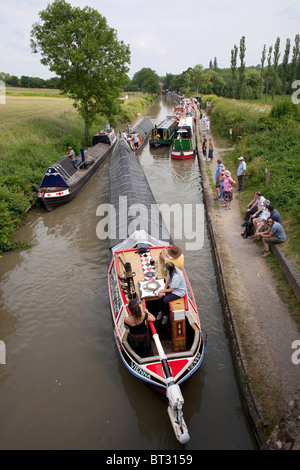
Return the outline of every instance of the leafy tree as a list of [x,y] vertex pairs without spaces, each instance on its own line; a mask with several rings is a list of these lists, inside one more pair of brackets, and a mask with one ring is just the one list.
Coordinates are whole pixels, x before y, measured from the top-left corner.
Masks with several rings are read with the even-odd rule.
[[242,99],[244,98],[244,92],[245,94],[244,88],[245,88],[244,84],[245,80],[245,53],[246,49],[245,44],[245,38],[243,35],[240,41],[240,48],[239,55],[240,59],[239,76],[239,98]]
[[231,61],[232,81],[232,98],[236,99],[237,85],[237,60],[238,48],[235,44],[234,47],[231,51]]
[[218,70],[218,64],[217,59],[218,58],[214,57],[213,68],[213,70],[217,72]]
[[204,84],[203,79],[204,75],[203,66],[199,64],[193,68],[189,68],[185,73],[185,83],[188,88],[193,92],[197,94],[201,91],[202,92]]
[[266,101],[267,101],[269,89],[271,73],[271,69],[272,65],[271,62],[273,46],[270,46],[269,48],[267,61],[268,65],[266,75],[265,83],[265,87]]
[[39,13],[41,22],[34,24],[31,33],[31,48],[34,53],[40,52],[42,56],[41,63],[47,66],[60,77],[59,87],[64,93],[69,93],[85,124],[85,143],[89,144],[89,127],[100,112],[111,119],[117,108],[118,98],[128,70],[127,64],[130,60],[130,52],[129,47],[117,39],[116,31],[108,26],[107,21],[98,11],[86,6],[82,9],[74,8],[63,0],[55,0],[52,4],[48,4],[47,8]]
[[259,98],[261,90],[261,78],[260,74],[261,73],[256,70],[252,69],[253,70],[247,69],[245,72],[245,81],[246,97],[249,99],[255,99]]
[[291,44],[289,37],[286,41],[285,53],[284,53],[282,65],[282,99],[283,99],[286,93],[287,81],[287,70]]
[[263,90],[263,86],[264,82],[263,78],[264,72],[264,65],[266,57],[266,46],[264,43],[263,52],[262,50],[261,65],[261,76],[260,93],[259,98],[261,99],[262,94]]
[[165,77],[164,76],[163,81],[164,89],[166,90],[170,90],[171,88],[171,84],[172,80],[174,77],[174,75],[170,73],[167,73]]
[[132,85],[136,85],[137,89],[145,93],[159,93],[160,89],[159,82],[159,77],[156,73],[156,72],[149,68],[144,68],[139,71],[135,73],[132,79]]
[[272,102],[274,99],[274,95],[275,95],[278,78],[278,65],[280,54],[280,39],[278,36],[274,47],[274,54],[273,69],[273,73],[272,92]]
[[300,57],[300,36],[298,33],[295,37],[295,44],[293,47],[293,54],[291,66],[292,69],[291,74],[291,79],[290,88],[292,88],[292,83],[298,78],[297,73],[299,71]]

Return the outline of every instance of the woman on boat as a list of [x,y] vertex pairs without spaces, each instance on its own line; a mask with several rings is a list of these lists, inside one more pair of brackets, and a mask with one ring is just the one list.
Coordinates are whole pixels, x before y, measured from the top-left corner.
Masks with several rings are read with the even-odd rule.
[[169,302],[181,298],[185,296],[186,290],[186,284],[185,279],[183,273],[180,269],[176,268],[172,262],[168,262],[165,266],[167,273],[167,278],[165,286],[163,290],[159,291],[158,295],[161,300],[161,310],[158,314],[156,318],[158,320],[162,319],[162,323],[163,325],[167,323],[169,318]]
[[141,357],[148,357],[153,355],[152,347],[151,343],[151,339],[149,335],[147,326],[146,321],[154,321],[157,319],[145,308],[142,313],[140,306],[141,302],[137,299],[133,299],[128,303],[128,307],[130,311],[131,315],[124,320],[125,329],[129,329],[128,342],[132,349]]

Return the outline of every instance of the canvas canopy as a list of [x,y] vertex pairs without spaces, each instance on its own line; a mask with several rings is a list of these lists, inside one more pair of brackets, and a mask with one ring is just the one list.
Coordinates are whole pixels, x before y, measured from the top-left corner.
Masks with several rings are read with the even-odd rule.
[[140,163],[138,159],[125,140],[120,139],[117,143],[114,149],[110,160],[109,169],[109,179],[110,205],[114,209],[110,210],[109,219],[109,227],[110,249],[129,237],[137,230],[143,230],[153,238],[163,240],[169,244],[171,241],[170,235],[164,223],[150,187]]
[[43,179],[41,183],[40,188],[47,187],[47,188],[52,187],[68,187],[67,181],[77,170],[73,165],[68,157],[63,157],[57,162],[48,168]]

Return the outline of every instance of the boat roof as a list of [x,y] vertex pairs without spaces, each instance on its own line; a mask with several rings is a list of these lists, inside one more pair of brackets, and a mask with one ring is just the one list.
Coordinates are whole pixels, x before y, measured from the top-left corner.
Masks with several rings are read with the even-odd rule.
[[171,238],[167,229],[139,160],[128,144],[124,139],[120,139],[116,144],[111,155],[109,166],[109,181],[110,203],[114,208],[114,211],[110,211],[109,218],[109,228],[110,248],[112,248],[128,238],[137,230],[143,230],[152,237],[164,240],[164,244],[170,244]]
[[164,129],[168,128],[172,125],[177,122],[175,117],[172,115],[173,116],[168,116],[161,122],[159,124],[155,126],[157,130],[158,129]]
[[182,118],[181,118],[179,122],[178,127],[190,126],[191,128],[193,125],[193,119],[195,119],[191,116],[186,116]]

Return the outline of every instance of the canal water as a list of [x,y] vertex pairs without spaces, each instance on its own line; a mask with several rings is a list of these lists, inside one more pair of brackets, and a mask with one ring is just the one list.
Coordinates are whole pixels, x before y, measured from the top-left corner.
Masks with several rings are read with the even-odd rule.
[[[0,449],[71,449],[128,450],[180,450],[181,446],[175,438],[168,418],[166,404],[154,391],[128,373],[118,355],[113,338],[107,285],[108,253],[108,241],[97,239],[96,228],[101,218],[96,215],[97,206],[108,202],[108,164],[106,163],[76,200],[49,213],[41,208],[32,208],[24,225],[17,233],[18,239],[30,241],[33,245],[27,250],[4,254],[0,260],[0,340],[4,341],[6,349],[6,363],[0,365]],[[191,438],[185,447],[186,451],[220,449],[255,449],[256,445],[245,415],[237,383],[221,308],[208,234],[204,222],[204,243],[202,249],[185,251],[185,264],[207,339],[205,358],[202,367],[181,388],[185,401],[183,409]],[[158,204],[202,204],[201,176],[196,159],[186,162],[170,160],[169,149],[151,149],[147,144],[139,158]],[[162,97],[146,113],[157,124],[174,109],[174,103]],[[176,238],[172,232],[174,242],[185,248],[185,234]]]

